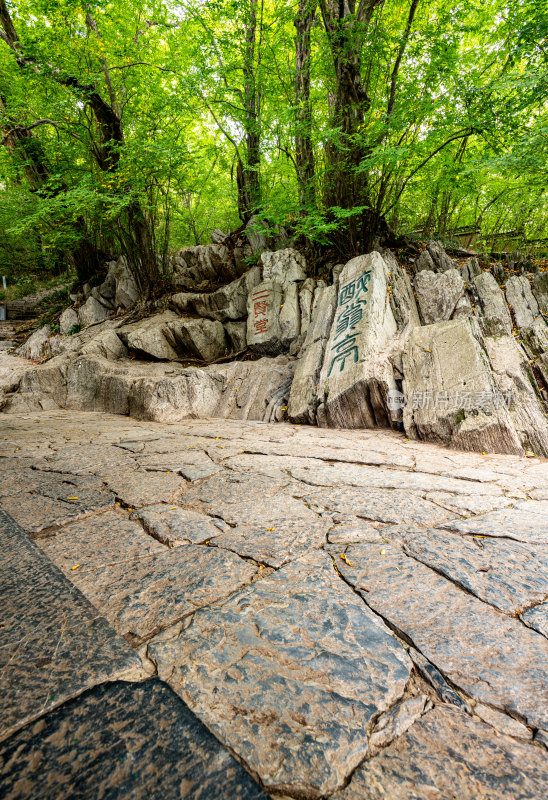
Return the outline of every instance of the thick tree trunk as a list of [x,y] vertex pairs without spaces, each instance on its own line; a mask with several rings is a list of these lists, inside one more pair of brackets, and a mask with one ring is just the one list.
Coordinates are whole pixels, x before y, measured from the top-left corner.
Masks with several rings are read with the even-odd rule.
[[302,215],[313,209],[316,205],[315,190],[315,163],[312,139],[312,109],[310,101],[310,70],[311,48],[311,30],[314,19],[316,7],[316,0],[299,0],[299,6],[298,13],[294,21],[296,29],[295,46],[295,79],[294,83],[296,128],[295,143],[295,153],[299,198],[299,204]]
[[244,90],[243,94],[245,115],[244,123],[245,131],[244,141],[245,147],[245,164],[238,158],[237,173],[239,215],[243,222],[248,222],[251,217],[260,204],[261,197],[259,173],[260,165],[260,113],[261,99],[257,89],[255,58],[257,23],[257,0],[250,0],[249,16],[246,31],[246,39],[243,70],[244,76]]

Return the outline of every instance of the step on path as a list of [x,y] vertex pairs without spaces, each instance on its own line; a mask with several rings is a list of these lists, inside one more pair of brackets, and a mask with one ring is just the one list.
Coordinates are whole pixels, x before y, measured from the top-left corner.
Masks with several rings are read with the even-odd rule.
[[0,796],[8,798],[261,798],[266,796],[360,800],[448,797],[538,800],[548,794],[548,461],[459,452],[412,441],[392,431],[349,431],[224,420],[191,420],[167,426],[104,414],[58,411],[4,417],[0,442]]

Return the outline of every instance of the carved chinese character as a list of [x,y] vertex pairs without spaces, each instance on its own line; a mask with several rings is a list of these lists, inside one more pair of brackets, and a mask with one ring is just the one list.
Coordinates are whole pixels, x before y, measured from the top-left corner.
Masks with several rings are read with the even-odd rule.
[[337,351],[332,359],[328,373],[329,378],[335,364],[335,363],[339,362],[339,371],[342,372],[345,366],[346,359],[352,354],[354,362],[358,362],[358,348],[356,344],[357,334],[348,334],[342,341],[332,347],[332,351]]
[[266,319],[255,320],[254,325],[255,333],[258,334],[262,333],[266,333],[267,331],[268,320],[265,318]]
[[337,320],[337,325],[335,337],[336,338],[348,329],[353,330],[361,320],[363,315],[362,303],[365,301],[357,301],[345,307],[340,314]]
[[258,300],[254,302],[254,316],[257,317],[262,315],[266,316],[267,312],[267,300]]

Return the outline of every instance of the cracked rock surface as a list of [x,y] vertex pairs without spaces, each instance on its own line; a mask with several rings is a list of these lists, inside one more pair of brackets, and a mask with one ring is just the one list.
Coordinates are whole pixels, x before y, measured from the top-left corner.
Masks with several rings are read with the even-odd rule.
[[179,797],[253,800],[265,797],[351,800],[536,799],[548,796],[548,463],[545,459],[453,451],[382,430],[336,430],[237,420],[193,419],[173,424],[146,422],[100,413],[53,410],[5,416],[0,444],[0,687],[3,714],[0,729],[0,794],[9,798]]

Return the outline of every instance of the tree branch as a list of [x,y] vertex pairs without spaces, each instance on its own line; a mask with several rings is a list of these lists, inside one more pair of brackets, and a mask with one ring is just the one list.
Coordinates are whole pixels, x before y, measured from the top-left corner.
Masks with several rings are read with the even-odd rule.
[[400,198],[409,182],[425,165],[430,160],[450,143],[456,140],[470,136],[475,131],[471,130],[467,130],[451,137],[444,143],[437,148],[414,170],[410,174],[406,179],[391,206],[385,210],[384,215],[388,214],[394,207]]

